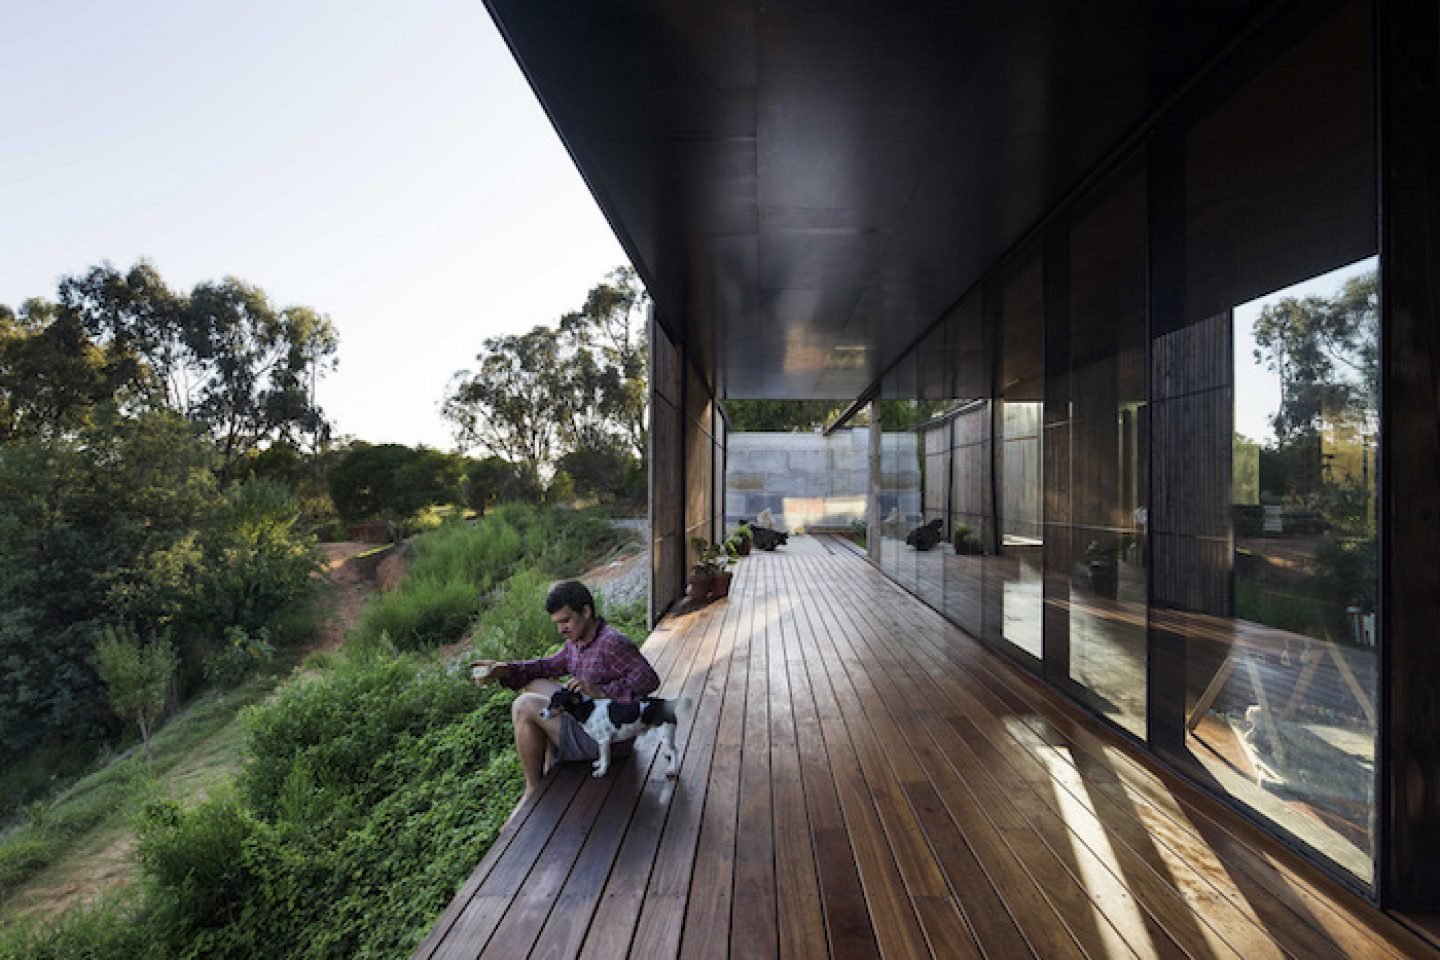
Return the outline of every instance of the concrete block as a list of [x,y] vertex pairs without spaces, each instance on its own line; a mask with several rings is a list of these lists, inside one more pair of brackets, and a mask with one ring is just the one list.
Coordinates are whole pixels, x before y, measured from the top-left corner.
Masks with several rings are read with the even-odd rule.
[[728,489],[744,491],[760,491],[765,488],[766,480],[765,474],[761,472],[742,472],[734,470],[727,470],[726,477],[726,485]]

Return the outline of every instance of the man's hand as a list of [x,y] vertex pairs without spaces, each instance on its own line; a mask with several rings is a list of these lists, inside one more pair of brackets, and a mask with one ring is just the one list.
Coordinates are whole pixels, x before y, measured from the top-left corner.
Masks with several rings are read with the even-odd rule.
[[508,664],[498,661],[481,659],[470,662],[470,675],[473,682],[480,684],[492,679],[505,679],[508,675]]
[[592,699],[604,699],[605,695],[603,691],[587,684],[577,678],[573,678],[565,684],[566,689],[580,693]]

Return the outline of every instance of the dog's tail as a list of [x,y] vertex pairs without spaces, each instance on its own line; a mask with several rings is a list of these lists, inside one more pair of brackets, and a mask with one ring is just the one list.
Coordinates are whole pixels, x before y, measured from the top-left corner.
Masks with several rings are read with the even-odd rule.
[[678,723],[680,714],[688,714],[695,701],[692,697],[687,696],[672,700],[666,700],[655,698],[647,698],[647,705],[643,718],[644,722],[649,725],[670,724]]

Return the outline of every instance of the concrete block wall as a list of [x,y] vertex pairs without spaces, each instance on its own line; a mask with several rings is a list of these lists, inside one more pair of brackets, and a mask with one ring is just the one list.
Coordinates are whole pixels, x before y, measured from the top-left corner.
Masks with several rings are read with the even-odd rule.
[[[817,433],[731,433],[727,450],[725,515],[726,531],[770,508],[780,529],[849,529],[853,523],[866,521],[868,429],[840,430],[828,437]],[[911,432],[884,435],[882,463],[881,506],[882,518],[898,507],[904,517],[918,517],[920,510],[920,481],[917,436]]]

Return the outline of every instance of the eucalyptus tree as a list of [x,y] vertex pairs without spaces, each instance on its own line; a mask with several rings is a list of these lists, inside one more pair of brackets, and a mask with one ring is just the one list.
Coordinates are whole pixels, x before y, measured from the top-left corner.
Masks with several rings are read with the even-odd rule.
[[487,338],[473,368],[456,372],[442,402],[442,415],[454,426],[456,442],[464,450],[477,449],[517,465],[528,482],[538,487],[543,473],[553,461],[562,425],[570,420],[576,407],[575,368],[566,364],[558,331],[542,324],[525,333]]

